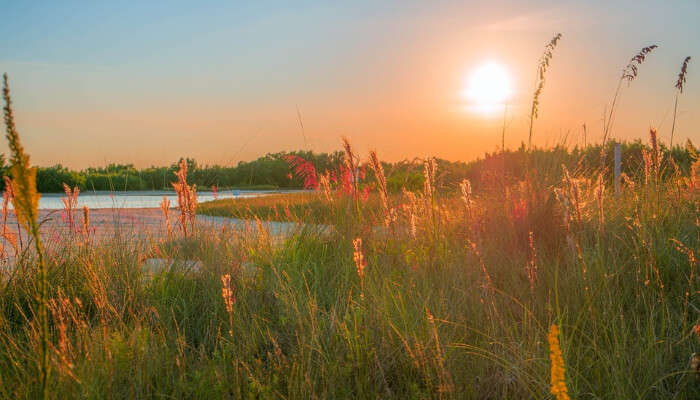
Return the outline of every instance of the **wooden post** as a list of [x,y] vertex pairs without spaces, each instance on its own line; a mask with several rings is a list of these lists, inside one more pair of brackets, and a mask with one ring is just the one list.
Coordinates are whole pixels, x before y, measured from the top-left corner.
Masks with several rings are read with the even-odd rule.
[[620,143],[616,143],[614,150],[614,186],[615,196],[619,195],[620,191],[621,169],[621,147]]

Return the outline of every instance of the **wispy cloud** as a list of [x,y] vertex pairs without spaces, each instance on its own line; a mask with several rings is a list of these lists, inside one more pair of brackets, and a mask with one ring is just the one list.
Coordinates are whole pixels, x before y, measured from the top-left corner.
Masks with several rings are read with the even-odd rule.
[[579,28],[585,25],[582,19],[575,17],[581,13],[581,10],[574,10],[571,4],[566,6],[561,6],[544,8],[513,15],[491,22],[484,24],[479,28],[489,31],[512,32],[531,32],[563,30],[569,31],[573,29]]

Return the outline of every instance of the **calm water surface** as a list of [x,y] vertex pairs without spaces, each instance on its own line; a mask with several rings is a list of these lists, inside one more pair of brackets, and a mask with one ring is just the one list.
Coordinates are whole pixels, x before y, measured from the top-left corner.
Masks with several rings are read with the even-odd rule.
[[[131,191],[127,192],[86,192],[80,193],[78,200],[78,207],[86,206],[91,209],[110,208],[158,208],[164,196],[169,199],[172,207],[177,206],[177,197],[174,192],[166,191]],[[213,192],[209,191],[197,192],[198,200],[200,203],[216,199],[235,198],[246,198],[263,196],[268,194],[277,193],[283,193],[283,191],[273,191],[224,190],[217,192],[215,197]],[[39,204],[39,209],[64,209],[62,199],[66,195],[55,193],[46,193],[41,196]]]

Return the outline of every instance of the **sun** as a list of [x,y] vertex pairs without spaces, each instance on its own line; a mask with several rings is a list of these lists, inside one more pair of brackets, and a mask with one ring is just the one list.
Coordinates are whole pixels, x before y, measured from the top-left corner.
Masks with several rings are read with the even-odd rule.
[[468,103],[468,110],[488,115],[502,110],[513,93],[510,75],[506,68],[497,62],[487,62],[474,69],[470,75],[462,94]]

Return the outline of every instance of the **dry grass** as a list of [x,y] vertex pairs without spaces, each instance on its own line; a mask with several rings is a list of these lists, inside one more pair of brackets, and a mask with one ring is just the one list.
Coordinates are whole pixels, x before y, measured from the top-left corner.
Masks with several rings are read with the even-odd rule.
[[675,130],[677,111],[678,104],[678,100],[683,91],[684,86],[686,82],[687,76],[687,68],[691,58],[690,56],[687,56],[682,63],[681,67],[675,87],[677,90],[674,103],[674,109],[672,125],[670,138],[669,147],[673,148],[673,139]]
[[632,57],[628,63],[623,69],[622,73],[618,81],[618,84],[614,94],[606,121],[604,121],[603,146],[604,147],[610,137],[613,125],[618,98],[622,87],[622,83],[626,81],[629,84],[638,77],[639,67],[644,61],[649,54],[659,46],[655,45],[651,45],[643,48],[636,54]]
[[528,149],[532,149],[532,139],[534,120],[538,117],[539,111],[539,99],[543,91],[545,82],[545,76],[551,60],[553,56],[553,51],[556,47],[558,42],[562,37],[562,33],[557,33],[545,47],[545,49],[538,63],[536,88],[534,92],[533,97],[530,115],[530,123],[528,141]]

